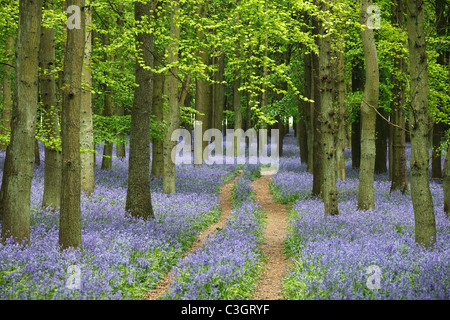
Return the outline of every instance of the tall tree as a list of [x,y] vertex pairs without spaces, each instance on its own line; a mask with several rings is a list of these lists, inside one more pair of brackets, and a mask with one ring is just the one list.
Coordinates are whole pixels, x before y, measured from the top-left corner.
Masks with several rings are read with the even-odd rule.
[[336,77],[335,81],[336,87],[336,100],[338,117],[337,118],[336,161],[336,166],[337,178],[341,180],[346,180],[345,156],[346,138],[347,138],[346,127],[347,116],[346,112],[345,95],[346,91],[345,78],[345,70],[344,47],[344,39],[343,34],[339,34],[336,45],[337,45],[336,56],[337,54],[336,71]]
[[[114,114],[114,107],[113,105],[111,89],[107,82],[108,74],[105,74],[105,82],[103,85],[104,100],[103,101],[103,117],[111,118]],[[110,141],[105,141],[104,144],[103,155],[102,160],[101,169],[107,170],[111,170],[112,168],[113,143]],[[110,37],[108,32],[102,35],[102,41],[104,46],[106,47],[110,45]],[[114,58],[109,54],[104,51],[103,61],[106,63]]]
[[[441,147],[442,140],[444,133],[444,127],[442,122],[436,122],[433,124],[432,145],[432,156],[431,163],[432,167],[431,174],[432,178],[436,179],[440,179],[442,178]],[[448,27],[446,22],[444,12],[446,0],[435,0],[436,33],[440,37],[446,36],[446,31]],[[447,54],[446,50],[440,50],[437,60],[437,64],[444,66],[446,65],[445,61]],[[438,101],[438,108],[442,110],[443,104],[440,98]]]
[[88,0],[84,9],[85,15],[85,37],[83,63],[82,78],[83,89],[81,95],[80,128],[80,145],[83,150],[80,155],[81,175],[81,189],[85,194],[89,195],[94,192],[95,185],[95,181],[94,166],[95,168],[94,138],[92,112],[92,95],[91,91],[92,81],[92,73],[91,69],[92,63],[92,38],[93,32],[91,28],[92,22],[92,16],[91,1]]
[[168,126],[165,139],[164,150],[164,167],[163,190],[165,194],[175,193],[175,164],[172,158],[172,150],[176,145],[177,141],[172,141],[171,137],[174,130],[178,129],[180,121],[180,108],[178,96],[178,69],[177,65],[178,57],[180,33],[180,28],[179,24],[180,20],[180,5],[178,0],[171,2],[170,29],[170,42],[168,48],[168,55],[167,62],[171,67],[167,76],[168,109],[169,113]]
[[[319,57],[320,101],[321,116],[320,120],[321,130],[322,160],[322,195],[325,207],[325,215],[336,215],[339,213],[337,199],[336,174],[336,150],[334,142],[334,116],[335,112],[333,104],[334,85],[333,81],[332,58],[331,56],[332,52],[332,34],[326,29],[322,21],[320,24]],[[323,3],[320,10],[324,12],[330,11],[328,5]]]
[[[42,206],[57,209],[60,207],[61,186],[61,152],[58,147],[60,136],[58,121],[58,115],[55,73],[54,69],[55,65],[55,33],[53,28],[42,27],[41,32],[40,50],[39,50],[41,73],[41,99],[43,106],[43,125],[45,141],[45,165],[44,188]],[[44,6],[45,10],[53,10],[54,4],[54,0],[44,0]]]
[[[314,90],[313,95],[314,99],[313,108],[314,134],[313,151],[314,155],[313,166],[313,179],[312,194],[315,196],[320,196],[321,194],[323,176],[322,157],[322,150],[321,125],[320,127],[321,119],[321,100],[319,66],[319,54],[313,53],[312,56],[312,74],[314,85]],[[317,17],[312,17],[313,33],[317,47],[319,47],[320,31],[319,21]]]
[[436,241],[436,226],[433,201],[430,190],[428,173],[429,163],[429,156],[428,141],[431,128],[431,124],[428,107],[428,74],[425,29],[425,24],[423,0],[407,0],[407,22],[410,64],[411,88],[411,117],[410,121],[411,151],[410,169],[411,191],[415,220],[415,239],[417,243],[422,244],[427,247]]
[[366,66],[366,80],[363,100],[361,104],[361,160],[359,176],[359,185],[358,208],[362,210],[372,209],[375,207],[374,200],[374,177],[375,155],[375,137],[376,109],[378,105],[379,87],[379,72],[377,50],[373,30],[367,26],[369,16],[367,12],[369,6],[372,5],[372,0],[361,0],[360,15],[360,22],[364,27],[361,34]]
[[[406,156],[406,133],[405,112],[404,108],[405,102],[405,90],[406,84],[404,79],[405,65],[405,61],[401,54],[401,49],[404,44],[396,45],[392,54],[392,59],[394,68],[394,72],[391,79],[393,86],[392,92],[393,96],[391,103],[392,115],[391,119],[392,123],[391,129],[392,133],[392,140],[389,142],[393,160],[389,163],[391,171],[391,191],[397,190],[403,193],[408,191],[407,161]],[[393,4],[392,25],[401,29],[403,26],[403,0],[396,0]]]
[[[195,104],[195,109],[200,113],[196,115],[196,120],[201,121],[202,125],[202,137],[207,129],[210,128],[210,117],[211,107],[210,103],[211,99],[211,86],[208,80],[206,80],[208,70],[206,67],[204,77],[196,79]],[[205,45],[200,47],[198,51],[198,56],[201,63],[206,66],[209,65],[209,48]],[[200,19],[206,17],[206,3],[199,3],[197,11]],[[206,34],[202,30],[197,30],[197,35],[199,39],[205,38]],[[202,141],[202,150],[205,150],[208,144],[208,141]]]
[[30,233],[30,213],[31,185],[33,173],[34,149],[37,105],[38,99],[38,58],[42,10],[42,0],[35,1],[19,0],[19,17],[16,47],[15,76],[15,86],[11,122],[11,134],[10,143],[7,147],[1,189],[1,209],[3,218],[2,231],[2,240],[13,236],[17,242],[29,241]]
[[[447,148],[447,153],[444,164],[443,177],[443,182],[444,204],[444,211],[449,219],[450,217],[450,162],[449,157],[450,152],[449,151],[450,147],[448,145]],[[450,96],[450,58],[449,56],[448,63],[448,81],[449,79],[448,88],[448,93]]]
[[[154,121],[161,122],[163,121],[163,105],[164,103],[163,98],[164,90],[165,74],[161,72],[154,75],[154,87],[153,91],[152,114],[154,117]],[[152,150],[152,167],[151,172],[154,177],[158,178],[162,178],[163,176],[164,165],[163,154],[164,143],[163,138],[158,139],[153,139]],[[159,69],[161,66],[161,59],[162,59],[160,55],[155,55],[154,63],[155,69]]]
[[136,59],[135,80],[137,86],[134,92],[134,98],[133,107],[131,113],[131,124],[129,156],[128,185],[125,210],[135,217],[146,219],[154,217],[151,199],[150,182],[150,116],[152,104],[153,92],[153,72],[147,68],[153,68],[153,34],[147,31],[142,29],[149,24],[150,14],[152,7],[153,1],[148,1],[144,2],[135,2],[134,7],[135,20],[140,31],[136,35],[136,43],[138,55],[142,56]]
[[84,0],[67,0],[68,9],[78,8],[79,16],[76,9],[72,15],[75,17],[75,22],[79,24],[79,28],[76,27],[67,29],[67,43],[64,54],[64,82],[62,96],[61,133],[62,151],[62,178],[61,199],[59,238],[59,243],[62,249],[72,247],[76,248],[81,245],[81,211],[80,207],[81,193],[81,167],[80,144],[80,127],[82,80],[83,60],[85,40],[85,31]]
[[[314,154],[313,150],[314,134],[314,128],[313,124],[314,118],[312,115],[313,111],[313,103],[306,101],[304,111],[305,109],[305,120],[307,135],[308,155],[307,164],[307,168],[308,172],[313,173],[313,160]],[[310,100],[313,100],[313,96],[314,84],[312,76],[312,56],[310,52],[305,52],[304,57],[304,91],[304,96]]]

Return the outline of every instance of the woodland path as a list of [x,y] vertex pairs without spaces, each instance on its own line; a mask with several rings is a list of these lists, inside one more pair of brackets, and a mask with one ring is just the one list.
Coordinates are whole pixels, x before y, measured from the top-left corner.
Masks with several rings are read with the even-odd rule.
[[[265,175],[257,179],[251,184],[256,193],[256,199],[267,216],[267,223],[265,231],[263,250],[268,261],[264,265],[264,270],[256,289],[252,299],[259,300],[282,300],[282,278],[287,269],[289,261],[286,258],[283,252],[283,242],[286,236],[288,223],[286,219],[288,214],[288,207],[274,202],[270,193],[269,188],[270,179],[273,175]],[[219,195],[222,212],[220,220],[198,234],[197,238],[192,247],[185,255],[193,254],[202,246],[207,237],[211,234],[218,228],[223,228],[231,214],[232,207],[231,198],[231,191],[236,179],[236,178],[223,186]],[[163,296],[170,286],[174,278],[173,272],[169,272],[163,280],[158,284],[156,288],[148,292],[145,296],[144,300],[157,300]]]
[[256,180],[251,184],[256,193],[256,200],[260,205],[266,216],[267,223],[264,236],[265,240],[263,250],[268,260],[264,267],[265,268],[252,299],[257,300],[279,300],[283,299],[282,290],[282,282],[284,274],[289,266],[290,260],[287,259],[283,252],[284,247],[283,242],[286,238],[288,225],[287,217],[289,211],[288,206],[274,202],[269,190],[269,185],[272,175],[262,175],[262,177]]

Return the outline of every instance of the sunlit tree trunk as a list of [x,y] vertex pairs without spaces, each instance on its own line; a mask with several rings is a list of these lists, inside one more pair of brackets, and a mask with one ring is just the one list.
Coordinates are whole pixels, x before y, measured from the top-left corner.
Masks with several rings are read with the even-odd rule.
[[[80,147],[86,151],[81,152],[80,158],[81,160],[81,190],[87,195],[94,193],[95,183],[94,166],[95,168],[94,138],[92,112],[92,94],[90,88],[92,85],[92,74],[91,70],[92,64],[92,37],[93,31],[86,27],[85,32],[85,37],[83,63],[82,77],[83,89],[81,95],[80,130]],[[92,23],[92,14],[90,6],[90,1],[86,1],[86,6],[84,9],[86,26],[90,26]]]
[[[85,38],[85,20],[84,10],[80,10],[81,19],[80,24],[80,29],[75,28],[67,30],[67,45],[65,49],[64,60],[64,83],[62,95],[61,133],[62,149],[62,178],[60,218],[59,239],[59,243],[62,249],[71,247],[78,248],[81,244],[81,212],[80,208],[81,192],[81,172],[80,139],[81,94],[83,61]],[[78,6],[80,8],[84,8],[84,0],[72,0],[67,2],[68,8],[72,5]]]
[[180,5],[178,1],[172,1],[171,5],[170,32],[171,40],[168,47],[168,55],[167,64],[174,64],[170,69],[167,78],[168,112],[168,126],[165,139],[164,148],[164,156],[163,189],[164,193],[169,194],[176,192],[175,179],[175,166],[174,159],[172,159],[171,154],[177,143],[177,141],[172,141],[171,137],[174,130],[179,129],[180,119],[180,111],[178,91],[178,68],[176,64],[178,57],[180,33],[179,23],[180,15]]
[[33,1],[19,0],[19,14],[18,31],[16,47],[15,76],[15,86],[11,122],[11,134],[10,143],[7,148],[1,190],[2,197],[1,208],[3,220],[2,227],[2,240],[13,236],[17,242],[29,241],[30,235],[30,212],[31,186],[33,171],[36,116],[36,108],[38,100],[37,90],[38,80],[38,57],[42,10],[42,1]]
[[422,0],[407,0],[407,6],[408,24],[407,22],[410,61],[411,91],[411,117],[410,121],[411,139],[411,158],[410,163],[411,195],[413,204],[415,220],[415,237],[416,243],[423,244],[426,248],[436,241],[436,226],[433,201],[430,190],[428,170],[429,166],[429,154],[428,143],[430,131],[430,118],[428,108],[428,88],[427,57],[426,46],[424,9]]
[[374,36],[374,32],[366,26],[368,20],[367,7],[372,4],[372,0],[361,0],[360,19],[361,24],[365,26],[361,34],[366,64],[366,80],[363,100],[361,104],[361,158],[359,178],[358,209],[363,210],[373,209],[375,207],[374,200],[374,178],[375,156],[375,139],[376,109],[378,106],[379,84],[379,73],[377,51]]
[[[332,67],[332,47],[331,45],[332,37],[330,33],[326,32],[323,23],[320,23],[320,31],[321,37],[319,41],[319,64],[320,106],[321,114],[320,123],[321,127],[322,175],[322,196],[324,201],[325,211],[325,215],[335,215],[339,214],[337,199],[336,174],[336,150],[334,142],[334,118],[335,112],[333,104],[334,87],[333,78],[334,71]],[[328,12],[328,5],[322,3],[322,12]]]

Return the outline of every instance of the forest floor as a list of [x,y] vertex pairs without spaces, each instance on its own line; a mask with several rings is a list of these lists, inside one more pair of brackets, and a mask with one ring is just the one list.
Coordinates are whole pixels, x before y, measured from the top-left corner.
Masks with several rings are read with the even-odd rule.
[[[283,242],[286,237],[288,224],[287,220],[288,212],[288,206],[274,202],[270,193],[269,186],[270,180],[273,176],[269,171],[251,184],[256,193],[256,200],[260,205],[266,216],[267,224],[265,230],[263,250],[265,254],[267,261],[264,266],[264,270],[256,289],[252,299],[257,300],[279,300],[283,299],[282,292],[282,283],[283,277],[288,267],[289,262],[283,252],[284,247]],[[198,234],[196,240],[191,248],[185,255],[194,254],[203,244],[207,237],[219,228],[223,228],[231,214],[232,207],[231,198],[231,191],[237,178],[223,186],[219,195],[222,212],[220,219]],[[148,292],[145,296],[145,300],[157,300],[164,296],[174,279],[173,272],[169,272],[156,288]]]

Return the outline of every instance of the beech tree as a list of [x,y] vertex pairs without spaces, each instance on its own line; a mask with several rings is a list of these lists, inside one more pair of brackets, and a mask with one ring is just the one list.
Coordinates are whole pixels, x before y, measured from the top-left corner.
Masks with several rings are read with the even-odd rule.
[[135,79],[137,86],[134,91],[134,101],[131,113],[131,125],[128,178],[128,185],[125,209],[135,217],[146,219],[154,217],[151,199],[150,182],[150,114],[152,105],[153,91],[153,72],[148,68],[153,68],[153,34],[148,30],[144,29],[146,24],[150,24],[150,14],[154,1],[148,1],[144,2],[134,2],[134,9],[135,19],[140,30],[136,36],[137,54],[140,56],[136,60]]
[[3,219],[1,236],[3,240],[12,236],[17,242],[30,241],[30,208],[31,186],[33,171],[35,135],[38,94],[37,86],[38,82],[38,58],[42,12],[42,0],[33,1],[19,0],[19,18],[16,48],[14,96],[11,120],[11,133],[10,142],[6,151],[1,190],[1,209]]
[[429,163],[429,156],[428,141],[431,129],[430,117],[428,107],[428,76],[425,28],[424,8],[422,0],[407,0],[407,23],[410,65],[411,87],[411,107],[410,111],[411,115],[410,124],[411,146],[410,176],[411,184],[411,195],[413,204],[415,221],[415,238],[416,242],[428,247],[436,241],[436,226],[433,201],[430,190],[428,173]]
[[79,28],[76,26],[71,28],[68,24],[67,37],[67,42],[64,55],[64,82],[62,94],[61,133],[62,155],[62,177],[60,217],[59,238],[59,243],[62,249],[71,247],[78,248],[81,244],[81,210],[80,206],[81,194],[81,167],[80,144],[80,126],[83,60],[85,39],[85,27],[84,0],[71,0],[67,2],[67,8],[78,8],[79,12],[79,16],[77,18],[77,10],[74,11],[75,23],[79,23]]
[[374,208],[374,179],[375,157],[375,126],[377,113],[379,90],[379,72],[377,50],[374,37],[374,31],[367,24],[369,16],[367,11],[369,6],[372,5],[372,0],[361,0],[360,15],[360,23],[364,28],[361,33],[363,47],[366,65],[366,80],[363,100],[361,104],[361,158],[359,178],[358,209],[365,210]]
[[[324,202],[326,215],[336,215],[339,213],[337,201],[336,174],[336,150],[334,142],[334,117],[335,113],[333,103],[334,88],[332,64],[332,31],[330,31],[330,26],[325,25],[325,22],[320,22],[319,56],[320,102],[321,117],[320,120],[321,129],[322,161],[322,195]],[[324,2],[321,7],[323,12],[329,12],[329,7]]]
[[172,1],[170,8],[170,41],[168,47],[168,55],[167,62],[171,67],[167,76],[167,89],[169,114],[168,125],[165,139],[164,150],[164,167],[163,190],[165,194],[175,193],[175,164],[172,158],[172,151],[177,142],[172,140],[172,134],[174,130],[178,129],[180,121],[180,111],[178,91],[178,68],[177,66],[180,34],[179,18],[180,20],[180,5],[178,1]]

